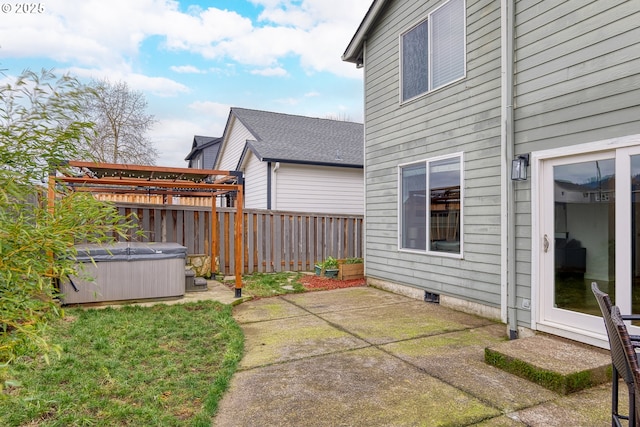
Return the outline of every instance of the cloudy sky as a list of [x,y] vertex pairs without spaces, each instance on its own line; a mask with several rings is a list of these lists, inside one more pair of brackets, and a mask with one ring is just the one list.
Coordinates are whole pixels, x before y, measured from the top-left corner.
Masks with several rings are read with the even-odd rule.
[[183,167],[194,135],[221,136],[231,107],[250,108],[316,117],[337,117],[359,122],[363,120],[362,70],[357,70],[353,64],[341,62],[340,57],[371,4],[371,0],[69,0],[45,0],[32,10],[21,10],[22,2],[7,0],[0,5],[0,66],[9,77],[25,70],[53,69],[57,75],[69,73],[87,81],[92,78],[107,78],[112,81],[126,81],[131,89],[142,91],[148,102],[148,113],[153,114],[158,122],[149,135],[161,154],[156,164]]

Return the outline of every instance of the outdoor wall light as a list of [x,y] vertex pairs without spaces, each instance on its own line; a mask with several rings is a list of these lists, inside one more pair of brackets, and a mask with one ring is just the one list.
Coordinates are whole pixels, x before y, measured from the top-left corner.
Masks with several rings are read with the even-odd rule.
[[515,181],[523,181],[527,179],[527,168],[529,164],[529,154],[520,154],[516,158],[512,160],[512,168],[511,179]]

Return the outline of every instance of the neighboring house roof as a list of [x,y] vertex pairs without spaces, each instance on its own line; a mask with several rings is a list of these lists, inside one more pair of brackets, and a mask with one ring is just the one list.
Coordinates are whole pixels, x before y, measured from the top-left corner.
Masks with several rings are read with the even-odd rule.
[[185,158],[186,162],[188,160],[191,167],[191,161],[193,160],[201,153],[205,156],[205,160],[211,160],[205,162],[210,164],[205,168],[212,168],[216,157],[220,148],[220,144],[222,140],[222,137],[212,137],[195,135],[194,137],[191,150]]
[[264,161],[362,168],[364,160],[364,125],[360,123],[308,117],[240,108],[232,108],[230,113],[246,127],[256,140],[248,140],[239,164],[240,165],[249,149],[259,160]]
[[367,35],[386,5],[391,2],[388,0],[374,0],[360,25],[342,56],[343,61],[355,63],[359,66],[363,66],[363,53],[364,45]]

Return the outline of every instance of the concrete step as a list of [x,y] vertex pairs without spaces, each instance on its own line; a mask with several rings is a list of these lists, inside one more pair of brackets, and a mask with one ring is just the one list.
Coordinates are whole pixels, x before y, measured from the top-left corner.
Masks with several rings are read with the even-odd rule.
[[530,337],[503,342],[493,346],[485,348],[485,361],[489,364],[526,379],[561,394],[568,394],[610,381],[611,377],[611,360],[609,351],[561,338],[541,334]]

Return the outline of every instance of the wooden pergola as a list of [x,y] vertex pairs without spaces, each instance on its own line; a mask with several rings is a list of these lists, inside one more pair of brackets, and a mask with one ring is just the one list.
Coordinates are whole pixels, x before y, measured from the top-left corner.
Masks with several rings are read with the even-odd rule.
[[171,204],[171,197],[175,195],[184,196],[211,197],[211,240],[210,249],[212,272],[215,268],[215,258],[214,249],[218,240],[216,198],[221,195],[236,192],[236,216],[234,233],[235,281],[235,297],[241,297],[242,283],[242,251],[243,233],[242,224],[243,188],[242,173],[237,171],[182,168],[75,161],[68,161],[63,164],[58,165],[50,171],[48,193],[49,208],[53,209],[56,182],[64,182],[74,191],[87,191],[93,193],[132,193],[141,192],[166,196],[167,203]]

